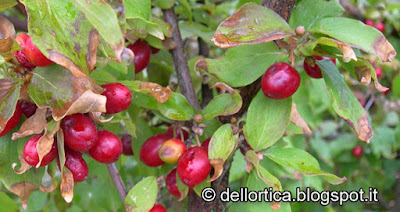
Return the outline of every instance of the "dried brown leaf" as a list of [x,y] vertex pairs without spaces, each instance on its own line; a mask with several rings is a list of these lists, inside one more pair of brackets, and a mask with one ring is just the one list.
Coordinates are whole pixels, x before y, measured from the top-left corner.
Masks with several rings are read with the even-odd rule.
[[90,112],[88,113],[90,118],[95,122],[106,123],[110,121],[115,117],[113,116],[112,116],[107,119],[100,119],[100,117],[101,117],[103,113],[101,112]]
[[0,39],[13,38],[15,38],[16,34],[13,24],[7,19],[3,16],[0,15]]
[[355,67],[355,73],[357,77],[357,79],[360,83],[364,85],[368,85],[371,81],[371,72],[369,68],[370,67],[364,66],[360,66],[362,67]]
[[382,61],[385,62],[389,61],[390,62],[393,60],[397,53],[396,52],[392,45],[391,45],[385,37],[385,36],[381,35],[383,36],[377,38],[373,44],[373,48],[379,57],[382,58]]
[[17,163],[14,163],[10,166],[12,166],[12,168],[16,174],[22,174],[24,173],[32,167],[27,163],[26,162],[23,157],[22,155],[18,155],[19,161],[21,165],[19,169],[17,170],[15,170],[15,168],[17,165]]
[[90,74],[94,69],[96,64],[97,48],[98,50],[99,40],[99,34],[97,30],[96,29],[92,29],[90,32],[89,37],[88,52],[86,56],[86,61],[89,72]]
[[10,52],[12,49],[14,41],[13,40],[10,36],[9,38],[1,39],[0,40],[0,53],[3,53]]
[[177,47],[177,43],[170,38],[166,38],[166,39],[162,41],[162,44],[166,50],[171,50],[176,48]]
[[310,129],[307,124],[297,111],[296,104],[292,103],[292,108],[290,118],[291,122],[300,127],[303,128],[303,132],[307,135],[310,136],[312,135],[312,131]]
[[53,181],[49,187],[46,187],[42,185],[40,185],[39,189],[43,192],[49,193],[55,190],[56,188],[55,184],[54,183]]
[[37,165],[36,164],[36,168],[40,167],[41,162],[44,156],[45,156],[51,151],[54,141],[54,136],[60,128],[60,122],[57,122],[55,126],[52,131],[48,131],[46,127],[45,132],[45,133],[38,141],[36,145],[37,152],[39,157],[39,161]]
[[10,81],[6,79],[0,79],[0,99],[1,99],[6,96],[6,95],[9,91],[10,89],[14,87],[15,83]]
[[73,197],[74,180],[73,177],[72,173],[67,169],[66,168],[62,174],[62,177],[60,187],[61,194],[64,199],[67,203],[70,203],[72,201]]
[[146,90],[150,91],[149,95],[153,96],[157,101],[157,102],[162,103],[166,102],[170,97],[172,94],[172,92],[170,88],[168,87],[163,87],[160,85],[155,83],[147,82],[142,82],[139,87],[142,90]]
[[358,130],[357,135],[358,133],[358,139],[359,139],[368,143],[369,143],[371,138],[372,138],[373,132],[370,125],[368,120],[368,116],[366,115],[357,120]]
[[54,50],[49,50],[48,53],[49,53],[49,57],[48,58],[53,61],[57,64],[62,66],[65,67],[70,70],[73,75],[77,77],[84,77],[86,76],[81,68],[68,58],[64,55]]
[[30,117],[23,123],[18,132],[13,133],[12,138],[12,140],[16,140],[30,135],[36,134],[40,134],[45,128],[47,124],[46,117],[47,112],[47,108],[41,109],[38,108],[33,116]]
[[214,170],[214,174],[211,178],[211,179],[206,182],[212,182],[219,178],[222,175],[224,162],[222,159],[211,159],[209,160],[211,165],[213,166]]
[[29,182],[22,182],[18,183],[11,185],[10,190],[13,193],[17,195],[21,198],[21,202],[22,206],[25,210],[27,210],[28,204],[28,200],[29,196],[36,188],[37,187],[33,184]]

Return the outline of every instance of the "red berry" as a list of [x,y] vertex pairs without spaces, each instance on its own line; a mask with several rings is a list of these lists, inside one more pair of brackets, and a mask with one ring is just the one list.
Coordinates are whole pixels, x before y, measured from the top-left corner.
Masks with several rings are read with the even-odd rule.
[[45,56],[42,53],[33,42],[30,36],[27,37],[25,44],[25,53],[27,58],[32,64],[36,66],[43,67],[51,65],[54,62],[50,60]]
[[[174,133],[173,132],[174,127],[172,124],[167,130],[164,134],[171,138],[175,138],[181,139],[182,139],[181,136],[181,132],[177,126],[175,129],[175,137],[174,137]],[[183,129],[181,129],[183,134],[183,139],[185,140],[187,140],[189,137],[189,135],[187,131]]]
[[205,148],[208,152],[208,149],[209,145],[211,138],[211,137],[207,139],[202,142],[201,147]]
[[167,175],[166,180],[166,187],[170,194],[174,195],[172,196],[180,197],[180,192],[177,185],[176,176],[176,168],[175,168]]
[[369,26],[373,26],[372,27],[374,26],[374,22],[373,21],[368,19],[368,20],[365,21],[365,24]]
[[169,137],[164,134],[157,134],[147,139],[140,149],[140,160],[145,164],[148,166],[153,167],[159,166],[165,163],[161,160],[158,153],[160,148],[163,143],[169,139]]
[[381,22],[378,23],[377,22],[375,28],[380,31],[383,32],[384,32],[385,28],[385,24]]
[[36,105],[30,102],[24,101],[20,101],[20,106],[23,114],[28,118],[35,114],[37,107]]
[[102,94],[102,95],[106,96],[107,100],[106,105],[106,113],[108,114],[112,114],[120,112],[126,110],[130,105],[132,97],[130,90],[125,86],[120,83],[109,83],[111,84],[107,84],[100,86],[106,89]]
[[151,210],[148,212],[167,212],[165,208],[161,205],[157,204],[155,204]]
[[14,129],[19,122],[21,117],[22,111],[18,102],[17,105],[13,115],[7,122],[7,123],[4,128],[0,133],[0,137],[4,136],[5,135],[13,129]]
[[[65,148],[65,167],[68,168],[71,172],[73,176],[75,182],[80,182],[84,181],[87,177],[89,172],[88,167],[85,161],[82,157],[82,153],[74,151],[68,148]],[[58,161],[58,165],[60,168],[60,165]]]
[[361,106],[364,107],[365,107],[366,103],[366,101],[364,99],[360,98],[358,98],[358,100]]
[[120,156],[122,153],[122,143],[120,139],[114,134],[106,130],[102,130],[98,131],[98,140],[97,140],[95,145],[89,150],[89,154],[93,157],[92,158],[101,163],[112,163],[118,160]]
[[153,47],[151,47],[151,54],[155,54],[159,52],[161,50]]
[[61,125],[64,135],[64,140],[66,145],[75,151],[82,152],[88,151],[90,149],[94,146],[98,136],[96,127],[91,119],[85,115],[81,114],[71,114],[73,115],[66,116],[63,120]]
[[135,73],[137,73],[141,71],[145,68],[146,68],[150,60],[151,49],[149,45],[146,42],[142,41],[137,41],[133,44],[128,46],[127,48],[131,49],[135,55],[134,58]]
[[129,134],[125,134],[121,139],[123,147],[123,154],[126,155],[133,155],[133,152],[131,144],[131,136]]
[[378,79],[382,77],[382,69],[378,68],[375,68],[375,71]]
[[168,140],[162,144],[159,150],[159,155],[160,159],[166,163],[171,164],[177,163],[182,154],[186,151],[186,145],[181,140],[177,139],[170,139]]
[[[35,167],[39,162],[39,158],[36,146],[38,141],[43,136],[41,135],[36,135],[28,139],[23,149],[23,156],[25,161],[30,165]],[[58,141],[54,140],[53,145],[49,153],[44,156],[41,162],[40,167],[45,166],[55,159],[56,158],[58,154],[57,149],[57,142]]]
[[275,64],[268,68],[262,78],[261,83],[261,87],[264,94],[266,96],[273,99],[284,99],[289,97],[293,95],[297,90],[300,84],[300,76],[296,70],[287,63],[280,62]]
[[352,151],[353,156],[357,158],[360,158],[361,157],[363,152],[363,148],[360,146],[355,146]]
[[15,39],[19,45],[22,49],[18,51],[15,51],[14,54],[19,63],[24,67],[30,70],[33,70],[35,67],[28,59],[25,52],[25,45],[26,41],[29,36],[27,34],[23,33],[20,33]]
[[313,57],[306,57],[303,63],[303,65],[304,69],[307,74],[308,75],[313,78],[321,78],[323,77],[321,71],[319,67],[315,62],[315,60],[323,60],[327,59],[331,60],[335,65],[336,63],[336,62],[335,58],[323,57],[315,55],[311,56]]
[[208,153],[206,149],[201,147],[192,147],[187,150],[180,158],[177,166],[177,171],[178,175],[182,182],[184,184],[190,187],[193,187],[199,184],[205,180],[209,174],[211,170],[211,165],[208,158]]

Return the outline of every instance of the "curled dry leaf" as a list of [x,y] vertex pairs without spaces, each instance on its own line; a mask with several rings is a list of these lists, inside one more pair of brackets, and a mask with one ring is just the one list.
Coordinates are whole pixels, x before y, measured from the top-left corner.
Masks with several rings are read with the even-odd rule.
[[2,16],[0,16],[0,53],[3,53],[8,52],[12,49],[14,42],[13,38],[15,38],[15,30],[13,24],[4,17]]
[[29,196],[36,188],[37,187],[33,184],[29,182],[19,182],[21,183],[17,183],[10,186],[10,191],[15,194],[19,196],[21,198],[21,202],[22,206],[25,210],[27,210],[28,204],[28,200]]
[[6,79],[0,79],[0,99],[1,99],[7,95],[10,89],[12,89],[14,87],[15,83],[10,81]]
[[371,72],[369,68],[370,67],[363,66],[361,67],[355,67],[355,73],[357,77],[357,79],[360,83],[364,85],[368,85],[371,81]]
[[20,155],[18,157],[21,165],[19,169],[17,170],[15,170],[15,168],[17,165],[17,163],[12,163],[12,168],[16,174],[22,174],[24,173],[32,167],[27,163],[26,162],[23,157],[24,156]]
[[359,139],[368,143],[369,143],[373,133],[370,125],[368,120],[368,116],[366,115],[365,115],[357,120],[358,130],[357,135],[358,133],[358,139]]
[[393,47],[385,37],[385,36],[381,35],[383,36],[377,38],[373,44],[373,46],[372,47],[377,54],[382,60],[383,62],[387,62],[387,61],[391,62],[397,54],[394,48]]
[[66,116],[69,115],[77,113],[99,112],[106,112],[106,107],[105,109],[106,101],[106,97],[102,95],[94,93],[93,91],[89,90],[87,90],[75,101],[72,104],[68,109],[66,112],[64,108],[53,108],[53,112],[52,116],[55,121],[59,121]]
[[[334,39],[323,37],[319,39],[319,43],[320,42],[324,44],[338,48],[343,54],[343,60],[344,62],[348,62],[351,60],[357,61],[357,58],[355,53],[351,46],[347,44]],[[331,41],[332,43],[328,42]]]
[[216,83],[209,88],[219,88],[221,91],[221,93],[225,93],[227,90],[229,94],[234,94],[235,91],[236,90],[226,84],[221,82],[218,82]]
[[139,87],[141,90],[145,90],[150,91],[149,95],[153,96],[157,101],[157,102],[162,103],[166,102],[170,97],[172,94],[172,92],[169,86],[165,87],[163,87],[160,85],[155,83],[147,82],[142,82]]
[[60,187],[61,194],[64,199],[67,203],[70,203],[72,201],[73,197],[74,180],[73,177],[72,173],[67,169],[66,168],[62,174],[62,177]]
[[47,124],[46,117],[47,112],[47,108],[40,109],[38,108],[33,116],[30,117],[23,123],[18,132],[13,133],[12,138],[12,140],[16,140],[30,135],[36,134],[40,134],[45,128]]
[[312,132],[305,121],[304,120],[300,115],[297,110],[296,105],[295,103],[292,103],[292,106],[290,118],[291,122],[298,126],[302,128],[304,133],[309,136],[313,135],[312,134]]
[[54,140],[54,136],[60,128],[60,122],[56,122],[54,126],[52,126],[52,124],[47,125],[51,127],[45,129],[45,133],[38,141],[36,147],[39,158],[39,161],[37,165],[36,164],[36,168],[40,167],[41,162],[44,156],[45,156],[51,151],[53,144]]
[[103,113],[101,112],[89,112],[89,114],[88,112],[89,116],[93,121],[102,123],[106,123],[110,121],[115,117],[113,116],[112,116],[107,119],[100,119],[100,117],[101,117]]
[[77,77],[84,77],[86,76],[81,68],[77,65],[71,60],[64,55],[54,50],[50,50],[49,52],[48,50],[49,56],[48,58],[57,64],[66,68],[70,70],[73,75]]
[[99,40],[99,34],[97,30],[96,29],[92,29],[90,32],[89,37],[88,51],[86,57],[86,61],[87,67],[90,74],[94,69],[96,64],[97,48],[98,50]]
[[222,175],[224,162],[222,159],[211,159],[209,160],[211,165],[213,166],[214,170],[214,175],[206,182],[212,182],[214,181]]

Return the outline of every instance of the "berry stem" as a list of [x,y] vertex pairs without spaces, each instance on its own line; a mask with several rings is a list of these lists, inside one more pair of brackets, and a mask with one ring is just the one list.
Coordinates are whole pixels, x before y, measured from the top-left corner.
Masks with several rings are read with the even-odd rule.
[[112,179],[120,197],[122,201],[122,202],[126,202],[125,201],[127,195],[127,192],[125,186],[119,173],[114,163],[110,163],[112,164],[106,164],[108,171]]

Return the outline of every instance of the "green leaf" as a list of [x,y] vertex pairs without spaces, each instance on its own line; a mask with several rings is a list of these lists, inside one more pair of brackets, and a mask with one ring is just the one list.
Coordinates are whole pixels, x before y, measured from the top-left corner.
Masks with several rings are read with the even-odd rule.
[[17,1],[15,0],[1,0],[0,7],[0,12],[1,12],[16,5],[17,3]]
[[396,140],[394,130],[390,128],[380,126],[375,129],[375,134],[373,138],[371,140],[371,147],[373,154],[380,158],[381,155],[385,158],[392,160],[396,157],[396,155],[393,150],[396,143]]
[[365,111],[351,91],[348,87],[342,76],[339,71],[333,63],[329,60],[316,61],[322,72],[332,100],[332,105],[336,113],[348,123],[355,131],[358,135],[358,139],[368,142],[373,134],[367,115]]
[[157,103],[157,101],[151,96],[137,92],[133,92],[132,95],[132,103],[137,105],[137,106],[145,108],[154,110],[158,110]]
[[188,0],[177,0],[182,7],[183,7],[185,12],[187,16],[189,21],[192,22],[192,8],[191,8],[189,3]]
[[218,128],[218,129],[214,134],[211,139],[209,144],[208,151],[209,160],[215,160],[219,159],[223,161],[225,161],[231,154],[235,147],[237,143],[238,137],[238,135],[233,135],[231,124],[225,124]]
[[196,37],[200,37],[206,42],[210,44],[211,44],[211,40],[214,34],[214,30],[212,30],[202,24],[195,22],[189,23],[191,22],[186,21],[183,21],[179,22],[179,27],[183,41],[186,38]]
[[13,116],[20,94],[20,90],[22,83],[23,82],[16,82],[10,90],[8,90],[4,97],[0,98],[0,120],[8,120]]
[[259,91],[255,98],[252,100],[247,113],[246,124],[244,128],[244,133],[247,141],[250,145],[256,152],[267,148],[271,146],[279,140],[283,135],[289,123],[292,104],[292,98],[289,98],[281,100],[276,100],[268,98],[264,95],[262,91]]
[[[77,9],[72,3],[66,0],[54,1],[50,0],[36,1],[31,1],[23,0],[21,1],[25,6],[29,17],[28,21],[29,34],[35,44],[45,56],[53,60],[59,60],[64,63],[66,59],[75,64],[68,67],[70,70],[81,71],[87,75],[89,72],[86,61],[86,57],[88,53],[89,37],[90,32],[93,28],[90,22],[85,18],[84,14]],[[67,58],[64,58],[58,54],[60,54]]]
[[306,175],[317,176],[321,176],[330,183],[335,185],[343,183],[347,179],[344,177],[340,178],[335,175],[325,172],[321,170],[318,162],[312,155],[300,149],[294,148],[287,148],[278,147],[274,148],[271,148],[265,151],[264,155],[275,162],[285,167],[291,168]]
[[155,177],[151,176],[152,177],[147,177],[135,185],[129,192],[125,200],[125,204],[129,206],[130,207],[132,211],[139,212],[144,212],[148,211],[152,208],[156,201],[158,190],[158,185]]
[[279,56],[279,49],[272,43],[263,43],[259,44],[240,46],[227,50],[224,57],[217,59],[210,59],[200,60],[197,65],[198,67],[203,69],[214,75],[223,82],[233,87],[241,87],[252,83],[265,73],[268,67],[275,63]]
[[99,0],[93,0],[89,1],[83,0],[72,0],[71,2],[82,12],[84,13],[86,17],[94,27],[98,30],[100,34],[103,38],[111,47],[113,49],[117,50],[117,49],[121,50],[124,46],[124,40],[118,21],[118,19],[113,9],[110,5],[103,1]]
[[333,38],[361,49],[369,53],[374,54],[381,58],[384,62],[388,61],[392,61],[395,56],[396,56],[396,52],[391,44],[387,41],[385,37],[380,31],[357,20],[347,18],[339,17],[334,17],[332,18],[325,18],[318,21],[310,28],[311,32],[323,34],[327,35]]
[[2,192],[0,192],[0,204],[1,206],[3,211],[18,211],[19,207],[15,202],[14,200],[9,197],[6,193]]
[[[210,179],[210,176],[206,176],[208,177],[202,182],[194,187],[193,188],[193,189],[198,196],[201,197],[202,190],[207,187],[211,187],[211,183],[207,181]],[[179,178],[178,175],[177,177]]]
[[231,115],[237,113],[240,109],[242,105],[242,99],[238,91],[236,89],[233,94],[227,93],[216,96],[215,98],[210,101],[203,111],[203,117],[208,120],[218,116],[224,116]]
[[273,11],[266,7],[253,3],[247,3],[231,16],[224,20],[218,27],[212,40],[214,44],[221,48],[228,48],[244,44],[248,44],[263,43],[284,38],[292,35],[293,31],[289,26],[286,21]]
[[305,30],[307,30],[315,24],[315,22],[323,18],[330,17],[336,17],[344,12],[343,8],[338,1],[311,0],[303,0],[298,3],[294,9],[292,13],[289,21],[290,25],[293,29],[297,28],[299,26],[304,26]]
[[160,112],[166,117],[173,120],[185,121],[189,120],[195,115],[193,107],[189,104],[185,97],[182,94],[173,92],[170,98],[164,103],[158,103],[157,107]]
[[126,18],[128,19],[139,18],[145,20],[150,20],[151,16],[151,0],[130,0],[123,3],[125,3],[124,7],[125,5]]
[[175,0],[153,0],[152,3],[155,7],[160,7],[162,9],[168,9],[174,6],[175,2]]

